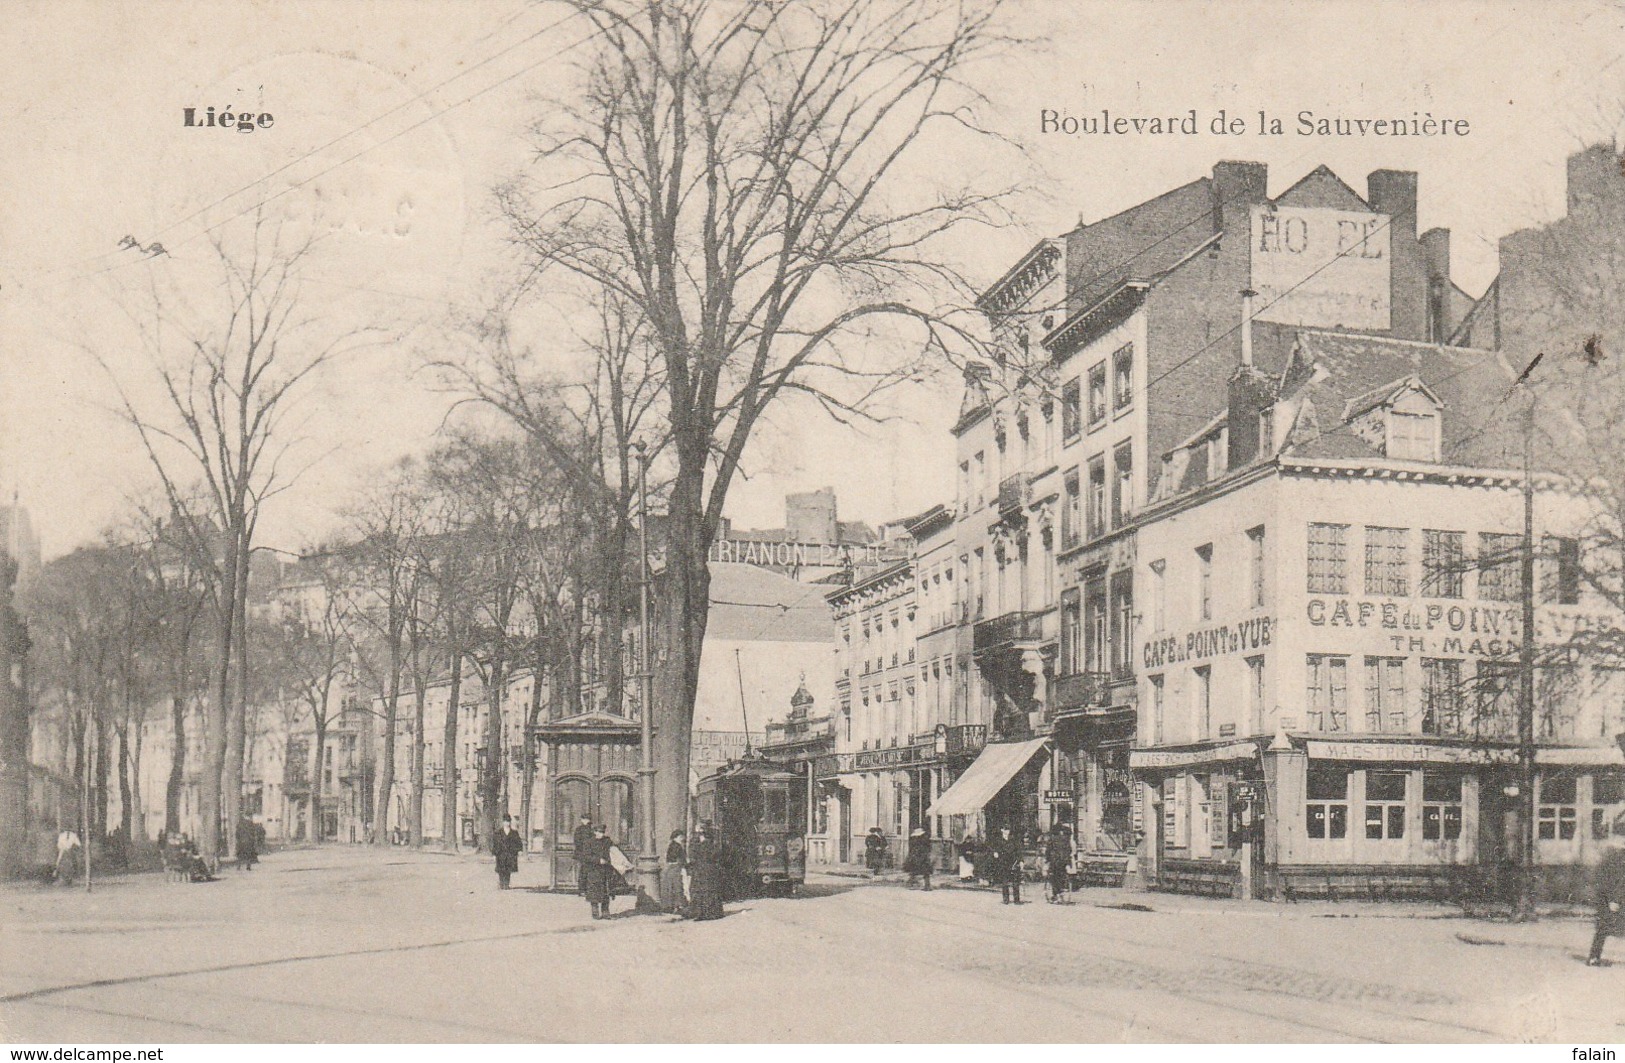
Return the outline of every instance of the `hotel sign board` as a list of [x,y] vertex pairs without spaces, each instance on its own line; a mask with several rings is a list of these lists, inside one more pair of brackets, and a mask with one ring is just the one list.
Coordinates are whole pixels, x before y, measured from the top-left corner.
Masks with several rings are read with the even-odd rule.
[[1390,216],[1382,214],[1260,204],[1251,209],[1251,286],[1256,291],[1254,319],[1290,325],[1379,329],[1390,328]]

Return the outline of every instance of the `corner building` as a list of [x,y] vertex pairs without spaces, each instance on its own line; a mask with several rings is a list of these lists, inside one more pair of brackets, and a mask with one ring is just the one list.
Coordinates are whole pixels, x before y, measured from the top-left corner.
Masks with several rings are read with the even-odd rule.
[[[1515,857],[1521,823],[1517,751],[1521,628],[1522,436],[1517,418],[1497,409],[1515,374],[1492,352],[1337,333],[1302,331],[1269,374],[1245,362],[1231,375],[1228,406],[1167,458],[1163,491],[1138,518],[1136,580],[1145,590],[1142,634],[1134,648],[1139,687],[1138,740],[1130,759],[1147,834],[1142,850],[1151,883],[1161,889],[1246,896],[1444,896],[1496,888],[1496,874]],[[1625,757],[1613,739],[1625,731],[1625,659],[1585,633],[1619,633],[1622,617],[1579,574],[1595,510],[1552,471],[1536,478],[1537,858],[1550,895],[1583,898],[1583,870],[1608,840],[1625,835]]]

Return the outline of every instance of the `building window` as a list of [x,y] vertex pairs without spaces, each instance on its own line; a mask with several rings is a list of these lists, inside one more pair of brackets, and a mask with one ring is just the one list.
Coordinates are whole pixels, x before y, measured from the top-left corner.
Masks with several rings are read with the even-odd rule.
[[1339,732],[1347,730],[1347,657],[1311,654],[1307,658],[1307,706],[1306,715],[1310,730]]
[[1438,416],[1434,414],[1414,414],[1390,410],[1388,416],[1388,436],[1386,452],[1388,457],[1407,460],[1428,461],[1438,461]]
[[1152,630],[1160,632],[1166,629],[1166,561],[1161,558],[1150,563],[1151,583]]
[[987,496],[986,488],[987,484],[987,465],[984,451],[977,451],[973,459],[973,506],[980,508]]
[[1112,495],[1112,528],[1119,528],[1124,525],[1133,509],[1133,459],[1131,442],[1124,442],[1116,448],[1113,455],[1114,463],[1114,473]]
[[1306,826],[1309,839],[1336,840],[1347,837],[1349,771],[1334,765],[1311,765],[1307,770],[1306,791],[1308,801],[1306,807]]
[[1423,533],[1423,567],[1422,594],[1428,597],[1463,598],[1463,575],[1465,568],[1465,532],[1425,529]]
[[1423,775],[1423,839],[1430,841],[1455,841],[1460,839],[1462,831],[1463,809],[1462,793],[1463,789],[1462,775],[1428,771]]
[[1195,701],[1194,705],[1197,730],[1196,739],[1205,739],[1212,736],[1211,666],[1201,666],[1193,669]]
[[1405,830],[1408,773],[1401,771],[1366,771],[1365,802],[1364,810],[1365,836],[1368,840],[1394,840],[1403,838]]
[[1599,774],[1592,777],[1592,837],[1597,840],[1604,840],[1611,836],[1625,838],[1625,775],[1607,775]]
[[1478,662],[1475,680],[1476,704],[1475,734],[1486,737],[1508,737],[1516,732],[1517,708],[1519,696],[1519,670],[1516,663],[1483,659]]
[[1063,549],[1070,549],[1078,544],[1082,525],[1081,516],[1080,473],[1075,469],[1066,474],[1064,490],[1065,496],[1062,518],[1061,540]]
[[1060,648],[1062,675],[1075,675],[1081,671],[1082,655],[1082,624],[1080,591],[1076,588],[1070,588],[1061,595],[1060,632]]
[[1114,676],[1120,679],[1131,677],[1133,670],[1133,654],[1132,649],[1134,608],[1132,570],[1116,572],[1111,578],[1111,587],[1113,603],[1112,638],[1112,669]]
[[1152,745],[1160,745],[1163,740],[1163,728],[1165,705],[1165,681],[1163,675],[1149,676],[1151,699],[1150,737]]
[[1103,422],[1107,415],[1107,365],[1103,362],[1091,368],[1088,374],[1088,425],[1091,430]]
[[1084,670],[1093,673],[1104,673],[1107,669],[1107,617],[1106,584],[1102,576],[1093,576],[1086,581],[1084,595],[1085,653]]
[[1409,595],[1407,545],[1408,529],[1367,526],[1365,544],[1365,594],[1370,595],[1404,597]]
[[1247,698],[1250,726],[1253,733],[1262,733],[1265,729],[1265,658],[1261,656],[1246,658],[1247,670]]
[[1213,614],[1212,601],[1212,572],[1213,550],[1212,543],[1195,548],[1198,565],[1198,577],[1197,588],[1199,611],[1199,619],[1210,620]]
[[1081,382],[1074,378],[1064,383],[1062,393],[1062,433],[1064,441],[1070,441],[1080,434],[1082,425],[1081,408]]
[[1134,349],[1132,344],[1127,344],[1116,351],[1112,356],[1113,378],[1113,406],[1115,411],[1121,411],[1129,408],[1133,401],[1133,360]]
[[1405,658],[1369,657],[1364,659],[1365,679],[1365,703],[1367,731],[1403,733],[1407,730],[1407,710],[1404,671]]
[[1249,606],[1253,608],[1262,608],[1265,603],[1265,530],[1262,525],[1248,530],[1249,570],[1248,574],[1249,586]]
[[1422,658],[1423,682],[1423,708],[1422,731],[1426,734],[1454,735],[1460,733],[1462,699],[1461,659]]
[[1323,523],[1310,523],[1308,530],[1308,568],[1307,591],[1312,594],[1347,594],[1347,539],[1348,525]]
[[1481,533],[1479,537],[1479,598],[1500,601],[1521,601],[1521,536],[1515,534]]
[[1578,814],[1576,794],[1576,779],[1572,777],[1541,779],[1538,787],[1539,803],[1537,821],[1537,836],[1543,840],[1573,840],[1577,831]]
[[978,547],[973,552],[973,562],[971,570],[971,581],[970,602],[973,618],[980,619],[984,613],[984,600],[986,592],[986,557],[984,548]]
[[1105,461],[1104,456],[1098,456],[1090,460],[1088,467],[1087,532],[1088,539],[1094,539],[1105,532],[1106,480]]
[[1543,604],[1578,604],[1580,595],[1580,562],[1579,541],[1573,538],[1559,537],[1546,537],[1543,543],[1541,564],[1540,599]]
[[972,495],[970,472],[970,463],[968,459],[959,463],[959,483],[960,517],[964,516],[969,512]]

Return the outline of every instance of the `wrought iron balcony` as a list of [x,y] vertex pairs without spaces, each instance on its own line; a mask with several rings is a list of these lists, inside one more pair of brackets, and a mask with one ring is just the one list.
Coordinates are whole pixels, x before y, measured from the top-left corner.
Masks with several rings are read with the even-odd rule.
[[977,623],[974,629],[973,646],[975,652],[979,653],[1003,647],[1019,641],[1035,641],[1042,638],[1042,612],[1027,611],[1009,613]]
[[1112,678],[1110,672],[1084,672],[1060,676],[1055,679],[1052,694],[1052,703],[1056,711],[1066,711],[1080,708],[1085,709],[1105,708],[1111,705],[1111,686]]
[[1028,485],[1024,476],[1019,474],[1007,478],[1000,483],[996,500],[997,512],[1002,516],[1018,513],[1028,501]]
[[978,753],[986,745],[987,727],[981,724],[961,724],[947,727],[945,751],[947,755],[971,754]]

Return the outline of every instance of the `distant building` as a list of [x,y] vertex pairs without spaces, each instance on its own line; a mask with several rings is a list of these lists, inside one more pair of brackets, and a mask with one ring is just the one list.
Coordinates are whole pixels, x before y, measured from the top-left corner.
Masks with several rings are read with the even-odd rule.
[[25,587],[41,566],[41,545],[33,526],[28,510],[14,501],[11,505],[0,505],[0,550],[14,559],[18,565],[17,586]]

